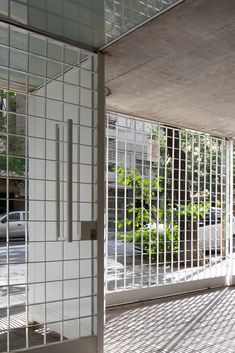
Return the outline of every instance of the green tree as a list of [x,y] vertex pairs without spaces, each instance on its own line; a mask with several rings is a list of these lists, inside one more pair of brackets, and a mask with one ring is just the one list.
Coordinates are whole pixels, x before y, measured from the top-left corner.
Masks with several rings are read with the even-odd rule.
[[[24,159],[20,158],[20,156],[24,156],[25,148],[25,137],[16,136],[14,135],[16,131],[15,132],[16,119],[17,119],[16,115],[11,114],[11,119],[8,118],[7,110],[12,113],[17,112],[16,93],[5,90],[0,90],[0,153],[0,171],[6,171],[7,167],[7,157],[6,159],[7,143],[8,145],[8,150],[10,155],[8,159],[8,167],[10,172],[16,176],[20,176],[24,175],[25,170],[25,166]],[[13,135],[7,138],[6,133],[9,132],[13,132]]]
[[[118,179],[119,185],[125,186],[129,191],[129,197],[135,193],[135,205],[132,201],[127,204],[127,212],[124,219],[119,220],[117,225],[120,231],[118,235],[120,239],[126,239],[127,242],[134,243],[136,247],[140,249],[144,256],[156,259],[158,255],[160,260],[165,255],[168,262],[171,258],[171,253],[175,258],[178,256],[180,227],[179,219],[186,216],[191,218],[196,221],[200,218],[204,218],[205,212],[210,208],[210,203],[201,202],[192,204],[183,205],[175,205],[173,210],[171,203],[167,204],[165,208],[160,206],[159,198],[163,190],[163,178],[154,176],[150,180],[149,176],[142,175],[138,169],[130,168],[126,170],[120,165],[118,168]],[[174,216],[172,219],[172,211]]]

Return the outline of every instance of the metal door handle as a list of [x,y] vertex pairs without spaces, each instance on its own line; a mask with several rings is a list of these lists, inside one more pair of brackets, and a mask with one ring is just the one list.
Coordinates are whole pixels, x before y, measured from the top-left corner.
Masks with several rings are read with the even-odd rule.
[[[73,158],[73,132],[72,119],[68,119],[66,123],[67,125],[67,241],[72,242],[73,223],[72,206],[72,197],[73,191],[72,180],[73,174],[72,176],[73,168],[72,170],[73,164],[72,166]],[[56,239],[58,240],[60,236],[60,125],[64,125],[63,123],[61,124],[57,123],[55,127],[56,143]]]
[[73,140],[72,123],[72,119],[68,119],[67,122],[67,223],[67,240],[68,242],[72,242],[73,221],[72,208],[72,193],[73,195],[72,188],[72,171],[73,151]]
[[58,240],[60,236],[60,129],[58,124],[55,125],[56,145],[56,240]]

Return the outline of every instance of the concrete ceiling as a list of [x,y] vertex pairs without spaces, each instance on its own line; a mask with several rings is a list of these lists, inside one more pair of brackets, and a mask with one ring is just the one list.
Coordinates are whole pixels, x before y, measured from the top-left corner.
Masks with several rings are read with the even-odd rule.
[[147,118],[170,125],[189,128],[227,137],[235,137],[235,0],[186,0],[185,1],[126,36],[104,50],[106,63],[106,85],[109,89],[109,94],[106,98],[106,109],[135,116]]

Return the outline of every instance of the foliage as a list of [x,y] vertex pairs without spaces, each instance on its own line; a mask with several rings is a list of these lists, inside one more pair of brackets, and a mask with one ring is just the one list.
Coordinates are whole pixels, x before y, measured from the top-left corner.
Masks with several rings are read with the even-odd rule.
[[174,254],[178,253],[178,232],[179,230],[177,225],[166,225],[164,231],[157,231],[157,229],[153,223],[151,227],[139,227],[134,231],[128,231],[124,236],[123,232],[118,234],[121,239],[124,239],[126,236],[126,241],[129,243],[135,243],[136,248],[140,249],[144,256],[148,257],[151,256],[151,260],[156,259],[158,253],[162,255],[165,251],[167,259],[169,258],[171,252]]
[[[115,219],[119,237],[130,243],[134,243],[146,256],[155,258],[162,252],[169,252],[169,256],[176,256],[182,239],[181,247],[186,236],[191,243],[191,232],[197,232],[197,223],[203,221],[211,207],[223,205],[224,201],[224,195],[225,175],[224,171],[225,159],[225,145],[224,141],[205,134],[201,134],[188,130],[179,130],[163,126],[145,123],[141,129],[144,133],[144,138],[140,141],[136,138],[136,146],[132,147],[132,141],[128,142],[127,148],[129,155],[124,166],[123,158],[121,153],[110,159],[109,166],[109,171],[118,175],[118,185],[115,194],[117,201],[115,207],[111,197],[110,227],[114,227],[111,220]],[[151,144],[153,140],[157,141],[154,158],[149,158],[153,145]],[[110,183],[110,194],[114,197],[113,183]],[[114,134],[110,138],[112,149],[115,139]],[[190,249],[196,245],[189,243]],[[135,165],[135,168],[129,168],[128,165]],[[115,214],[111,213],[116,206]],[[124,207],[126,214],[122,214]],[[150,162],[151,166],[151,177],[150,174]],[[132,152],[134,148],[137,153]],[[142,150],[142,155],[138,152]],[[124,202],[126,207],[122,206]]]
[[144,256],[150,257],[154,259],[161,253],[166,253],[167,260],[172,254],[178,254],[180,227],[180,221],[186,217],[194,220],[203,219],[205,214],[210,209],[210,202],[199,202],[177,205],[167,204],[165,208],[160,206],[159,199],[163,189],[162,183],[164,178],[153,176],[150,180],[150,176],[141,175],[139,170],[131,168],[127,170],[120,166],[116,169],[119,177],[118,181],[122,186],[126,186],[127,189],[135,190],[135,204],[131,203],[127,203],[127,213],[124,220],[118,220],[117,226],[120,231],[118,234],[119,238],[123,239],[125,238],[128,243],[132,243],[143,252]]
[[[6,111],[8,105],[8,110],[12,112],[16,112],[16,93],[5,90],[0,90],[0,101],[1,105],[0,107],[2,111],[0,111],[0,165],[0,171],[6,172],[7,166],[6,149],[8,143],[8,150],[10,155],[16,156],[16,157],[8,157],[8,166],[9,172],[16,174],[14,175],[23,176],[25,169],[25,164],[24,159],[17,157],[17,156],[24,156],[25,146],[25,139],[22,137],[11,135],[7,140],[5,133],[8,131],[14,132],[15,128],[15,120],[16,118],[13,114],[10,120],[7,119],[7,115]],[[14,120],[13,115],[15,118]]]
[[118,177],[118,182],[125,186],[130,187],[134,187],[136,196],[142,196],[146,203],[150,203],[150,200],[156,195],[157,191],[162,191],[162,188],[160,186],[160,182],[162,178],[153,177],[151,181],[151,183],[149,179],[142,175],[138,169],[130,168],[129,169],[125,171],[124,167],[119,166],[117,172],[118,170],[119,179]]
[[[176,130],[173,137],[172,146],[178,143],[178,147],[181,153],[181,159],[186,162],[187,176],[187,182],[188,190],[198,193],[198,189],[199,187],[202,194],[210,194],[211,206],[216,204],[217,200],[223,201],[219,198],[223,195],[216,192],[216,185],[220,185],[224,183],[223,179],[224,177],[223,170],[224,166],[225,146],[224,141],[217,139],[205,134],[200,134],[194,133],[189,130]],[[151,127],[149,130],[149,135],[154,140],[158,140],[160,144],[160,155],[159,159],[160,171],[160,176],[167,177],[167,183],[172,177],[172,170],[178,171],[175,165],[176,160],[173,162],[172,158],[170,158],[169,153],[166,128],[155,129]],[[200,183],[203,178],[203,185]],[[175,151],[179,151],[175,147]],[[163,170],[165,166],[167,170]]]

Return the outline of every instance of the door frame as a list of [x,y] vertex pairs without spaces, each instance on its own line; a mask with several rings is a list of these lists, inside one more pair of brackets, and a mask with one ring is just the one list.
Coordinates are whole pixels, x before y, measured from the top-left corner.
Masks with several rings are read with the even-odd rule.
[[97,320],[97,353],[103,353],[104,339],[104,332],[105,310],[105,296],[104,289],[105,285],[104,281],[104,263],[105,259],[104,244],[105,243],[104,236],[104,221],[105,217],[104,213],[105,201],[105,136],[105,104],[104,63],[104,56],[102,53],[98,53],[98,162],[98,181],[97,183],[98,187],[98,191],[97,195],[98,199],[97,226],[98,252],[98,278],[97,312],[98,315]]

